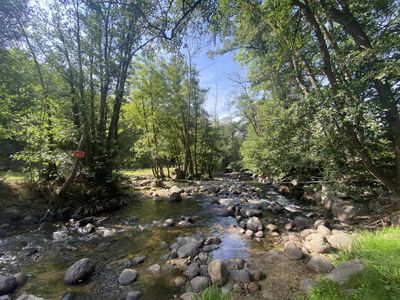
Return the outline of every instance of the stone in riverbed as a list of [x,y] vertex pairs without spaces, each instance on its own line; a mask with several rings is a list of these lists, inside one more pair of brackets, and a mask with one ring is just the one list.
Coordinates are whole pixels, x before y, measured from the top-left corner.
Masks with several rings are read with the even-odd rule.
[[182,196],[181,195],[184,191],[184,190],[176,186],[174,186],[169,189],[169,200],[172,201],[180,201],[182,200]]
[[323,225],[319,225],[317,228],[317,232],[326,238],[327,236],[331,235],[331,230],[327,228],[327,227]]
[[255,209],[247,209],[245,213],[247,217],[262,217],[262,213],[263,214],[261,210]]
[[95,267],[94,262],[87,258],[84,258],[76,262],[68,268],[65,274],[64,281],[66,284],[70,284],[71,285],[76,284],[86,279],[95,271]]
[[262,271],[258,270],[250,270],[250,274],[251,274],[252,281],[258,281],[262,280],[266,278],[266,274]]
[[195,292],[201,291],[205,289],[210,285],[210,279],[209,281],[208,277],[202,276],[197,276],[190,281],[190,286],[194,289],[192,290],[197,291]]
[[354,259],[341,264],[334,269],[328,274],[325,277],[325,278],[341,284],[342,283],[346,282],[351,276],[364,270],[364,266],[358,259]]
[[251,230],[246,230],[245,235],[248,237],[252,238],[254,236],[254,232]]
[[305,239],[305,241],[304,245],[306,249],[312,253],[323,253],[327,252],[330,248],[330,245],[328,244],[323,236],[317,233],[316,233],[308,235]]
[[17,287],[21,287],[27,282],[28,278],[28,276],[24,273],[20,272],[13,275],[13,277],[15,277],[17,285]]
[[183,294],[180,297],[181,300],[192,300],[195,294],[192,292],[187,292]]
[[293,220],[293,224],[297,230],[301,230],[305,229],[310,228],[314,225],[313,224],[312,220],[306,217],[302,216],[298,216]]
[[234,283],[250,282],[251,280],[251,276],[250,272],[246,269],[242,269],[240,270],[228,270],[229,274],[229,281],[236,282]]
[[185,228],[192,227],[193,225],[192,223],[186,220],[184,220],[180,221],[177,225],[179,227]]
[[334,267],[332,263],[327,259],[321,256],[313,256],[308,262],[307,264],[307,268],[317,273],[325,274],[330,272]]
[[255,236],[259,238],[263,238],[264,236],[264,232],[263,231],[259,231],[255,233]]
[[279,230],[279,227],[273,224],[268,224],[266,227],[270,232],[274,232]]
[[177,253],[179,258],[193,257],[196,256],[199,252],[199,248],[201,247],[201,243],[192,242],[184,245],[178,249]]
[[175,285],[179,287],[180,286],[181,286],[186,283],[186,279],[182,276],[177,276],[179,277],[176,277],[174,281]]
[[303,255],[303,253],[301,249],[297,247],[294,243],[290,242],[287,242],[285,245],[284,249],[282,251],[286,256],[292,260],[298,260],[302,259]]
[[171,227],[175,225],[175,221],[171,218],[170,218],[166,220],[165,221],[163,225],[165,227]]
[[138,256],[134,257],[131,261],[131,265],[133,266],[143,263],[146,257],[147,256]]
[[189,265],[186,271],[186,275],[187,275],[189,280],[193,279],[195,277],[200,274],[200,269],[198,265],[195,263],[193,263]]
[[1,277],[0,280],[0,295],[5,295],[10,293],[14,291],[17,287],[17,281],[15,277],[11,276],[6,276],[8,277]]
[[203,252],[207,252],[206,253],[210,252],[219,248],[219,245],[208,245],[203,247]]
[[157,273],[161,271],[161,268],[159,264],[155,264],[151,265],[151,266],[147,268],[147,272],[148,271],[152,273]]
[[215,236],[216,237],[210,237],[205,240],[204,244],[207,245],[215,244],[219,244],[221,243],[221,239],[219,237]]
[[124,269],[120,274],[118,278],[118,282],[122,285],[125,286],[131,284],[137,280],[138,274],[135,270],[131,269]]
[[25,293],[21,294],[18,298],[15,299],[18,300],[45,300],[44,298],[38,297],[30,294]]
[[255,232],[263,229],[263,226],[261,222],[258,217],[251,217],[247,222],[246,224],[246,228]]
[[126,299],[127,300],[136,300],[141,298],[142,297],[142,293],[139,291],[131,291],[127,294]]
[[300,289],[304,294],[309,295],[313,289],[317,286],[317,282],[312,279],[308,278],[304,278],[300,283]]
[[326,237],[326,238],[328,242],[333,248],[338,249],[346,249],[350,247],[352,242],[348,235],[342,232],[341,232],[331,235]]
[[228,278],[228,271],[226,266],[223,262],[223,261],[217,259],[210,262],[208,266],[208,272],[211,278],[212,283],[214,284],[223,285],[227,282]]

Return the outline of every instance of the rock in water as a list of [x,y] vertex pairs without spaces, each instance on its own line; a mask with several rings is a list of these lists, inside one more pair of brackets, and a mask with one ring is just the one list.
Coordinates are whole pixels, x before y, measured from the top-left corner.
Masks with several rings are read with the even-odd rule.
[[201,246],[201,244],[199,243],[194,242],[187,244],[179,248],[177,253],[179,258],[192,257],[193,257],[199,253],[199,249]]
[[118,282],[123,286],[128,285],[137,280],[138,274],[135,270],[131,269],[124,269],[121,273],[118,278]]
[[147,256],[138,256],[134,257],[131,261],[131,265],[133,266],[143,263],[146,257]]
[[17,281],[15,277],[11,276],[6,276],[8,277],[4,277],[0,278],[0,295],[5,295],[10,293],[14,291],[17,287]]
[[227,282],[228,278],[228,272],[227,268],[224,263],[220,260],[214,260],[209,263],[208,268],[208,272],[211,278],[212,283],[214,284],[223,285]]
[[17,298],[15,299],[18,300],[46,300],[43,298],[39,297],[29,294],[24,293],[22,294]]
[[93,262],[89,259],[88,258],[84,258],[76,262],[71,266],[68,269],[65,274],[64,281],[67,284],[76,284],[84,280],[92,274],[95,270],[95,266]]
[[183,191],[184,190],[176,186],[174,186],[170,188],[169,193],[169,200],[172,201],[181,201],[182,199],[181,193],[182,195]]
[[247,229],[251,230],[251,231],[255,232],[259,231],[263,229],[263,226],[261,222],[258,217],[252,217],[247,221],[246,225]]
[[141,298],[142,297],[142,293],[139,291],[131,291],[127,294],[126,299],[127,300],[136,300]]
[[250,282],[251,280],[251,276],[250,272],[246,269],[242,269],[240,270],[229,270],[229,280],[236,283]]
[[148,271],[152,273],[157,273],[161,271],[161,268],[159,264],[154,264],[146,269],[148,270]]

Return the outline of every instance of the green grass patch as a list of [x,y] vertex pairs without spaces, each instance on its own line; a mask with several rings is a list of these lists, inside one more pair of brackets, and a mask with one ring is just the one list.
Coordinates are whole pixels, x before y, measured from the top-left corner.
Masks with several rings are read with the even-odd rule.
[[202,291],[200,295],[195,295],[193,298],[193,300],[230,300],[231,298],[232,297],[228,294],[223,294],[218,286],[213,285]]
[[339,263],[356,258],[361,260],[366,267],[364,271],[354,275],[349,281],[344,284],[340,285],[323,279],[309,297],[310,300],[350,299],[371,300],[400,299],[400,228],[396,227],[391,227],[372,232],[363,232],[354,238],[353,246],[348,250],[339,252],[339,257],[336,263]]
[[9,182],[15,181],[26,180],[27,178],[27,177],[23,172],[17,171],[13,171],[7,170],[9,171],[0,171],[0,180],[3,180]]
[[122,170],[118,172],[125,176],[153,176],[152,169],[150,168],[144,168],[146,169],[128,170]]

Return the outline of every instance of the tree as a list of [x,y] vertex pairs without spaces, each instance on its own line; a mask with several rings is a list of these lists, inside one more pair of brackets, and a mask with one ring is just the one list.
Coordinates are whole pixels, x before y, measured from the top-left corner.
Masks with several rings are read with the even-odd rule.
[[[241,49],[240,60],[248,64],[252,90],[261,97],[257,110],[262,106],[282,108],[269,113],[274,117],[292,112],[282,119],[290,121],[300,112],[300,116],[307,118],[308,123],[301,125],[302,130],[300,135],[289,132],[299,137],[302,144],[314,145],[308,141],[317,138],[324,150],[315,151],[315,147],[298,148],[297,153],[306,150],[305,155],[323,153],[323,165],[328,165],[329,158],[340,152],[340,157],[335,158],[336,166],[348,170],[361,163],[369,173],[395,194],[399,195],[400,183],[399,179],[398,146],[399,95],[396,59],[398,55],[398,48],[393,42],[398,40],[396,27],[398,16],[399,5],[397,1],[374,2],[352,1],[323,1],[309,0],[271,1],[223,1],[221,13],[234,19],[233,26],[228,26],[226,32],[233,32],[234,38],[225,40],[225,51],[232,49]],[[260,116],[257,112],[257,124],[250,113],[251,104],[245,111],[253,131],[251,140],[263,142],[282,129],[282,125],[271,123],[270,116]],[[283,145],[276,144],[277,138],[267,145],[276,145],[278,154],[268,151],[268,158],[278,158],[281,152],[288,154],[296,147],[297,138],[290,142],[291,147],[290,151]],[[259,126],[265,119],[272,127],[266,136],[258,136]],[[335,143],[328,141],[336,141],[337,149],[332,148]],[[267,158],[264,153],[260,159]],[[293,158],[291,165],[296,165]],[[296,127],[297,122],[290,127]]]

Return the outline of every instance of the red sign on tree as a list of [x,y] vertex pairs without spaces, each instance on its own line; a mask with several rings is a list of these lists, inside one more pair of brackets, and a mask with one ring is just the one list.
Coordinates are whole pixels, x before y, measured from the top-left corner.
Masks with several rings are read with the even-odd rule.
[[77,151],[73,151],[73,157],[82,158],[84,158],[86,153],[83,151],[75,150]]

